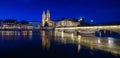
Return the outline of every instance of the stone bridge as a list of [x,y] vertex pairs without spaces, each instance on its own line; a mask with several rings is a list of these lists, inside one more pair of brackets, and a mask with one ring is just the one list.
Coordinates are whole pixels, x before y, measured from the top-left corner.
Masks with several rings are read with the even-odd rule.
[[79,31],[90,30],[95,32],[101,30],[107,30],[115,32],[120,33],[120,25],[111,25],[107,26],[87,26],[75,27],[63,27],[55,28],[55,30],[62,31],[63,31],[63,30],[67,32],[68,30],[68,32]]

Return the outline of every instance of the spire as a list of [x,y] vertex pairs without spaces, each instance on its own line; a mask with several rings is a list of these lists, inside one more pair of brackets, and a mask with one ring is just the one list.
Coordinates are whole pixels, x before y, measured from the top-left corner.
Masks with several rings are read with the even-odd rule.
[[43,11],[42,15],[45,15],[45,11]]
[[45,19],[46,15],[44,10],[42,14],[42,19]]
[[42,16],[42,26],[44,26],[46,17],[45,11],[43,11]]
[[47,18],[50,18],[50,12],[51,11],[47,10]]
[[47,13],[51,13],[50,12],[47,8]]

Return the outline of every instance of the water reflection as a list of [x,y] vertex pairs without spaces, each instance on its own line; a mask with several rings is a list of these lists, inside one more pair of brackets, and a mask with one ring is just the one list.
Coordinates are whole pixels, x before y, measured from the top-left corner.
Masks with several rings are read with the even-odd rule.
[[[41,51],[46,50],[47,49],[48,50],[49,49],[49,51],[46,52],[44,51],[45,53],[46,54],[48,52],[52,53],[52,54],[49,55],[52,55],[57,53],[59,54],[59,50],[62,53],[60,55],[62,54],[63,55],[66,53],[66,54],[70,52],[70,55],[72,55],[74,53],[75,50],[75,54],[77,55],[82,52],[81,51],[84,51],[82,49],[84,49],[84,47],[87,47],[87,49],[85,49],[85,52],[83,54],[85,54],[85,57],[87,52],[89,53],[89,51],[88,50],[90,50],[90,55],[93,55],[94,53],[93,51],[95,51],[95,50],[102,50],[102,51],[106,51],[107,52],[113,53],[113,56],[114,54],[119,54],[120,55],[120,39],[115,39],[110,37],[104,37],[104,38],[101,38],[101,37],[96,37],[94,36],[94,37],[84,37],[80,35],[76,35],[76,33],[73,32],[73,33],[71,32],[71,33],[67,33],[63,31],[62,32],[56,31],[55,32],[54,31],[44,30],[44,31],[32,31],[32,30],[30,30],[28,31],[26,30],[26,31],[0,31],[0,36],[2,41],[4,40],[18,40],[18,41],[12,41],[8,43],[8,46],[10,44],[13,45],[15,47],[14,44],[16,44],[17,47],[13,49],[19,49],[19,48],[17,48],[19,45],[20,47],[26,47],[26,50],[28,50],[29,52],[25,54],[29,54],[30,51],[36,51],[34,53],[32,52],[30,52],[34,54],[34,53],[38,54],[38,53],[35,53],[39,51],[41,54],[44,54]],[[66,48],[68,43],[70,47],[69,48]],[[25,48],[23,48],[24,51],[27,52],[27,51],[24,50]],[[20,39],[24,39],[24,40],[20,40]],[[60,47],[58,43],[60,43]],[[73,49],[74,51],[71,50],[70,49]],[[42,48],[40,46],[42,45]],[[66,51],[66,49],[69,49]],[[52,52],[55,52],[55,53],[52,53]],[[28,39],[28,41],[26,39]],[[11,44],[12,42],[13,44]],[[7,45],[5,45],[6,47]],[[20,49],[22,49],[22,48],[20,48]],[[77,54],[76,52],[78,52]],[[6,44],[6,42],[5,43]],[[63,43],[61,44],[61,43]],[[58,45],[56,46],[56,45]],[[20,51],[21,52],[21,50]],[[61,58],[63,58],[61,57]],[[24,41],[25,40],[25,41]],[[59,46],[59,47],[58,46]],[[62,48],[62,49],[61,49]],[[30,50],[29,49],[30,49]],[[54,50],[55,49],[55,50]],[[18,51],[19,52],[19,51]],[[72,51],[72,52],[71,52]],[[67,52],[67,53],[66,52]],[[96,53],[96,52],[95,52]],[[98,53],[99,54],[99,53]],[[104,54],[104,53],[103,53]],[[72,58],[73,58],[73,57]]]
[[[104,38],[100,37],[94,37],[96,36],[92,37],[85,37],[78,35],[73,34],[75,33],[67,33],[63,32],[55,31],[55,35],[56,33],[55,38],[58,38],[54,40],[57,40],[55,41],[61,42],[67,44],[67,43],[76,44],[78,48],[79,49],[76,51],[80,51],[81,44],[83,46],[89,47],[91,50],[97,49],[109,52],[115,54],[119,54],[120,56],[120,45],[119,41],[120,43],[120,39],[116,39],[111,37],[102,37]],[[62,34],[62,40],[60,35],[60,34]]]
[[29,39],[31,40],[32,39],[33,31],[29,31]]
[[27,31],[22,31],[22,33],[23,39],[27,39],[27,35],[28,35]]
[[[29,39],[31,40],[32,38],[33,32],[31,31],[0,31],[0,36],[2,40],[16,40],[21,38],[19,37],[23,37],[23,39]],[[28,37],[29,35],[29,38]]]
[[42,47],[44,48],[48,48],[49,50],[50,47],[51,42],[50,44],[52,36],[52,34],[53,36],[52,31],[46,30],[45,31],[41,31],[42,37]]
[[80,50],[81,46],[80,41],[81,43],[81,37],[82,36],[78,35],[78,40],[77,38],[78,42],[78,53]]

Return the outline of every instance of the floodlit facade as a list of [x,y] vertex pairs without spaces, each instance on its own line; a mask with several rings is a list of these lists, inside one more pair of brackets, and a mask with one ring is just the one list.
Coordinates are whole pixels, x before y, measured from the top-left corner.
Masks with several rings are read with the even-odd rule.
[[70,18],[66,18],[62,19],[56,22],[56,27],[76,27],[80,24],[76,19]]
[[50,11],[48,9],[46,14],[44,10],[42,16],[42,25],[43,27],[47,25],[49,27],[54,27],[54,21],[50,20]]
[[4,21],[3,21],[2,25],[2,29],[14,29],[18,27],[17,25],[17,21],[15,20],[6,20]]

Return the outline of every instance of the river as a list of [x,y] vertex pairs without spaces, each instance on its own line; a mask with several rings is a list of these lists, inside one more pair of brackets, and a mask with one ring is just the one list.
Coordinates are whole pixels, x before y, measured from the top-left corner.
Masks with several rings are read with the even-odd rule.
[[90,36],[86,36],[76,35],[73,33],[68,33],[56,31],[52,31],[48,30],[40,31],[30,30],[28,31],[0,31],[0,57],[3,58],[119,58],[120,56],[120,40],[119,38],[109,37],[102,37]]

